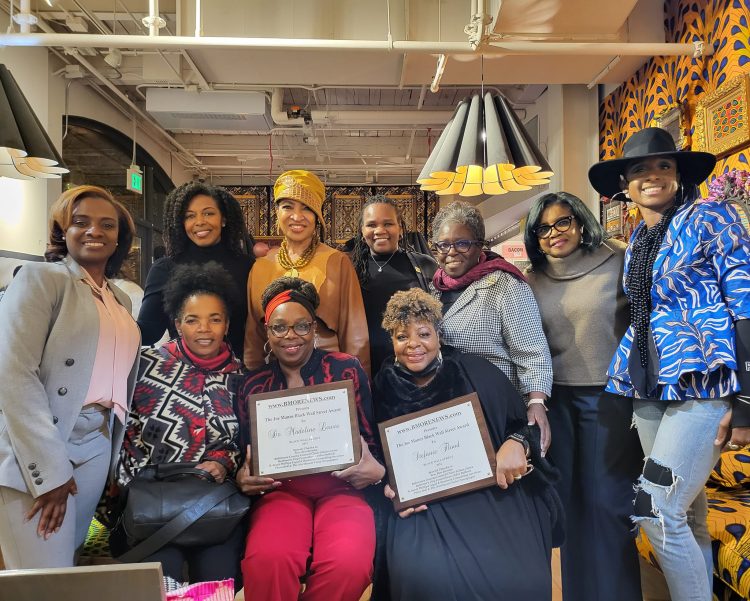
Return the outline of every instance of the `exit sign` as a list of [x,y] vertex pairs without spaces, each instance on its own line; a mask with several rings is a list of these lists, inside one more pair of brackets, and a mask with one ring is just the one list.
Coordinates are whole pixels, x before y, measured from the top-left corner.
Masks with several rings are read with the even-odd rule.
[[141,171],[138,166],[133,165],[127,171],[127,175],[126,188],[131,191],[141,194],[143,193],[143,176]]

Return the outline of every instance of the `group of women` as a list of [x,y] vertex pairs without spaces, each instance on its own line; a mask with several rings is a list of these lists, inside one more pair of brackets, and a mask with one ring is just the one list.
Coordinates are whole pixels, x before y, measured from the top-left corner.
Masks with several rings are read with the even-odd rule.
[[[216,580],[234,576],[245,585],[245,599],[358,599],[372,582],[374,599],[550,599],[550,549],[566,538],[562,549],[564,598],[582,600],[642,598],[632,521],[648,532],[674,599],[710,599],[712,569],[703,486],[724,442],[750,444],[750,285],[750,242],[735,210],[723,203],[697,201],[697,185],[710,174],[716,159],[707,153],[677,152],[668,133],[651,127],[631,136],[620,159],[595,164],[588,175],[595,190],[609,197],[625,196],[638,205],[644,218],[628,245],[607,239],[597,219],[577,197],[561,191],[536,200],[526,222],[525,241],[532,266],[524,273],[486,247],[484,223],[479,210],[462,202],[442,207],[431,224],[434,258],[414,251],[405,241],[405,225],[394,201],[380,195],[366,200],[350,255],[325,245],[324,186],[312,172],[283,173],[273,187],[281,246],[256,261],[235,199],[222,188],[189,183],[170,193],[165,210],[165,256],[151,267],[138,320],[141,345],[152,345],[169,330],[169,342],[139,351],[139,330],[129,315],[127,298],[110,282],[129,252],[135,227],[126,209],[103,189],[85,185],[66,191],[53,206],[46,264],[28,264],[11,284],[0,304],[0,364],[7,381],[0,391],[0,548],[8,568],[71,566],[108,478],[123,491],[148,463],[192,462],[219,482],[232,478],[253,501],[247,523],[222,544],[198,547],[167,544],[148,557],[176,580]],[[394,512],[375,424],[477,392],[496,455],[496,486]],[[279,480],[253,475],[248,400],[251,395],[344,380],[353,383],[362,447],[361,460],[346,470]],[[126,551],[129,542],[113,535],[112,550]]]

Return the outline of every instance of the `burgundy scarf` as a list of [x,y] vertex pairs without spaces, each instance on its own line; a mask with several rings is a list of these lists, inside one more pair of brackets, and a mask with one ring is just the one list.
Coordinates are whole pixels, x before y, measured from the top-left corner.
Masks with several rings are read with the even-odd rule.
[[189,350],[183,339],[179,339],[179,345],[176,339],[165,344],[172,355],[178,356],[183,355],[198,368],[208,371],[215,371],[227,364],[232,360],[231,352],[226,342],[222,343],[218,355],[209,359],[205,359],[198,356]]
[[444,291],[460,290],[465,288],[477,281],[486,275],[498,271],[503,271],[511,275],[520,281],[528,282],[519,269],[499,255],[490,251],[484,251],[480,256],[478,264],[473,267],[466,273],[462,276],[458,278],[453,278],[445,273],[444,268],[439,268],[434,275],[433,280],[433,284],[437,290]]

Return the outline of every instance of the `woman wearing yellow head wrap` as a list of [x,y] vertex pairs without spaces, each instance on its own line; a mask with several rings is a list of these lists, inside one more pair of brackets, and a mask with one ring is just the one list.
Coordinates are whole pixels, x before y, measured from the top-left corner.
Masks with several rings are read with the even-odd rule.
[[[248,284],[248,316],[245,341],[244,362],[251,370],[262,365],[267,356],[264,346],[267,338],[261,301],[262,292],[270,282],[282,276],[299,277],[314,284],[320,296],[320,305],[318,309],[318,347],[328,351],[340,351],[357,357],[369,375],[370,368],[368,331],[361,291],[355,271],[347,256],[321,242],[325,228],[321,209],[325,198],[325,187],[318,177],[309,171],[291,170],[280,175],[274,186],[278,228],[283,237],[281,248],[271,250],[265,257],[257,261],[251,272]],[[291,328],[287,335],[291,339],[294,335]]]

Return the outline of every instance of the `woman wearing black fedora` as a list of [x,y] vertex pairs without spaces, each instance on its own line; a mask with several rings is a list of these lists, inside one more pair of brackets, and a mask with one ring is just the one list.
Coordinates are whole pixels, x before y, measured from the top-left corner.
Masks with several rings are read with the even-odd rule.
[[625,197],[638,205],[644,221],[634,230],[625,258],[624,287],[631,305],[631,322],[609,366],[607,391],[633,398],[636,425],[646,459],[636,492],[633,521],[647,533],[666,578],[673,601],[710,600],[713,574],[710,541],[706,526],[707,504],[703,486],[727,438],[731,449],[750,442],[750,330],[750,239],[734,208],[722,202],[697,202],[699,185],[711,172],[717,159],[707,152],[678,152],[669,133],[659,128],[648,128],[635,133],[624,145],[622,158],[600,162],[591,167],[588,178],[599,193],[610,198]]

